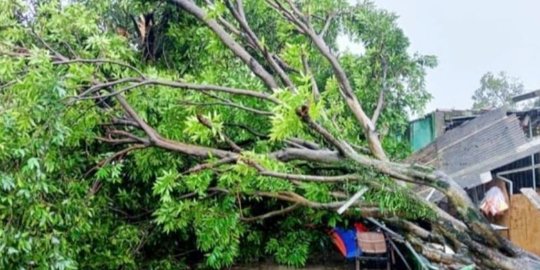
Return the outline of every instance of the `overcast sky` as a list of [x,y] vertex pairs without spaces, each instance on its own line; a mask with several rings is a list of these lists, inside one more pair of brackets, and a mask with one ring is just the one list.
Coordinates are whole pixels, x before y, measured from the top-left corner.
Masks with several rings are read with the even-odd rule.
[[398,23],[410,40],[411,44],[411,52],[417,51],[424,54],[432,54],[438,56],[439,66],[429,71],[427,77],[427,90],[433,94],[434,98],[425,111],[429,112],[437,108],[456,109],[470,108],[472,104],[471,95],[479,86],[480,77],[488,71],[498,72],[502,70],[522,80],[527,90],[540,89],[540,0],[457,0],[445,1],[423,0],[374,0],[378,6],[394,12],[400,17]]

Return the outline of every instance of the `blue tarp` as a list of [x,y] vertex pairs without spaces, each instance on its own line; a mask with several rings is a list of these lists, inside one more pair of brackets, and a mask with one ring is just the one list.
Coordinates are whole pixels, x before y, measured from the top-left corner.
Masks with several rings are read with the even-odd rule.
[[353,259],[361,255],[361,251],[356,242],[356,230],[346,229],[337,227],[332,230],[334,242],[338,247],[344,256],[349,259]]

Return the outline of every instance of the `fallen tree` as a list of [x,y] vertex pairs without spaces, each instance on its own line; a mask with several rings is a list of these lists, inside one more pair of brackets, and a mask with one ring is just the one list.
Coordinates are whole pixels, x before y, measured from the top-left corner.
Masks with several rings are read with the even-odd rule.
[[[3,11],[2,40],[0,51],[3,63],[1,96],[4,102],[0,109],[6,112],[2,135],[15,139],[1,142],[0,147],[9,149],[2,166],[11,180],[34,176],[39,179],[79,179],[90,184],[80,206],[92,205],[92,198],[104,198],[129,223],[149,214],[164,233],[180,232],[185,239],[196,236],[196,249],[208,253],[207,265],[217,268],[232,264],[240,254],[241,242],[261,242],[261,238],[245,231],[268,225],[266,220],[290,225],[292,219],[327,225],[342,220],[334,211],[364,186],[370,191],[349,209],[349,216],[364,217],[375,216],[403,232],[415,249],[443,269],[457,269],[473,263],[480,269],[538,269],[539,258],[521,250],[498,235],[459,185],[442,173],[428,167],[396,161],[401,148],[393,147],[395,130],[379,133],[377,129],[402,127],[406,109],[414,109],[427,100],[421,79],[430,57],[412,58],[406,54],[407,40],[395,25],[394,16],[377,10],[370,3],[351,7],[344,1],[247,1],[207,1],[173,0],[150,8],[152,12],[140,17],[132,16],[133,25],[111,31],[115,25],[100,16],[114,11],[114,5],[49,3],[23,10],[12,4]],[[452,216],[414,193],[410,184],[433,187],[445,195],[457,215]],[[341,31],[364,44],[365,56],[337,55],[334,40]],[[296,260],[280,247],[286,240],[271,238],[263,248],[281,262],[296,265],[304,264],[308,251],[302,251]],[[24,221],[34,217],[22,215],[17,222],[7,213],[2,218],[6,233],[25,230],[39,225]],[[32,201],[31,206],[57,202],[64,186],[60,186],[56,192],[36,188],[39,203]],[[42,263],[50,259],[6,258],[5,265],[20,263]],[[141,234],[133,253],[140,254],[148,242],[143,239],[152,233],[148,230]],[[445,254],[433,247],[431,243],[451,246],[456,255]],[[140,11],[148,7],[134,7],[138,2],[120,1],[117,6]],[[291,245],[301,245],[304,235],[287,234]],[[87,250],[62,252],[64,257],[82,258]],[[129,204],[108,195],[119,196],[131,187]],[[58,231],[61,225],[52,223],[37,230]],[[14,184],[6,192],[14,196],[23,188]],[[62,157],[70,157],[61,165],[50,164]],[[430,224],[429,228],[417,225],[418,220]],[[131,28],[136,37],[126,35]],[[21,204],[11,210],[29,207]],[[396,115],[403,117],[396,125]],[[136,57],[143,50],[144,58]],[[168,59],[167,52],[176,54]]]

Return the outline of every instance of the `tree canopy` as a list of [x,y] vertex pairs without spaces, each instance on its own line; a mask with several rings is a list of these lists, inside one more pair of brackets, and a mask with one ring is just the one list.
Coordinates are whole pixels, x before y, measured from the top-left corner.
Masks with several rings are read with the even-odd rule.
[[480,86],[474,93],[472,97],[473,101],[473,109],[477,109],[496,108],[504,106],[514,107],[513,106],[512,98],[524,92],[524,84],[517,78],[508,76],[506,72],[502,71],[496,74],[488,72],[481,77],[480,82]]
[[[396,23],[396,16],[367,2],[355,6],[344,0],[304,1],[281,0],[149,1],[138,0],[56,1],[0,0],[0,229],[0,267],[11,269],[181,269],[193,266],[216,269],[269,256],[282,265],[302,266],[317,250],[330,248],[323,229],[355,218],[375,216],[408,232],[417,250],[445,269],[476,263],[486,269],[525,267],[533,255],[522,253],[495,233],[461,188],[444,174],[423,166],[399,163],[408,153],[408,147],[400,135],[407,128],[407,113],[420,111],[431,96],[424,87],[425,70],[436,65],[435,57],[408,53],[409,41]],[[432,186],[445,194],[457,213],[454,217],[416,195],[404,182]],[[363,46],[364,52],[339,52],[336,43],[339,34]],[[341,217],[334,211],[364,187],[369,191]],[[447,243],[460,253],[449,257],[422,243]],[[431,225],[424,227],[417,225],[418,220]]]

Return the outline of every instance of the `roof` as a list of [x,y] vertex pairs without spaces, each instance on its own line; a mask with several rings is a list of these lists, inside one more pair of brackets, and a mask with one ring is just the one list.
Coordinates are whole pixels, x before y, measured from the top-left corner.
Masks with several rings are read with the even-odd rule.
[[410,156],[407,160],[411,163],[418,163],[432,166],[437,168],[454,178],[458,184],[465,188],[475,187],[485,182],[485,178],[480,175],[519,159],[540,151],[540,138],[530,141],[526,138],[518,118],[514,115],[508,115],[505,109],[501,108],[487,112],[445,133],[437,138],[429,145]]

